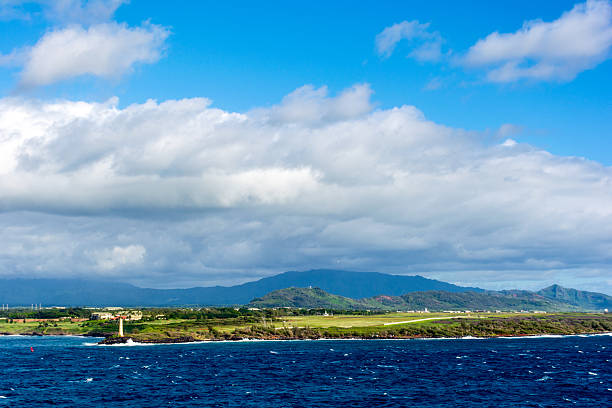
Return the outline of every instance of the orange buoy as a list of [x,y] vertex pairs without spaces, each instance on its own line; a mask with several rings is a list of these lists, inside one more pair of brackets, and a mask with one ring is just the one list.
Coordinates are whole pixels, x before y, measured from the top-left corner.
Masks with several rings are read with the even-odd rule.
[[30,347],[30,351],[33,352],[34,352],[34,351],[33,347]]

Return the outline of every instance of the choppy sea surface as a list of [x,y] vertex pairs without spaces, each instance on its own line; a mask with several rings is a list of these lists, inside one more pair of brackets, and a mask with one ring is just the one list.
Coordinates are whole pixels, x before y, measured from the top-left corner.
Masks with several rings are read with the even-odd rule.
[[72,337],[34,337],[12,336],[0,337],[0,407],[44,407],[48,406],[93,407],[206,407],[402,407],[612,407],[612,336],[583,336],[493,339],[401,340],[352,340],[219,342],[169,345],[96,346],[95,339]]

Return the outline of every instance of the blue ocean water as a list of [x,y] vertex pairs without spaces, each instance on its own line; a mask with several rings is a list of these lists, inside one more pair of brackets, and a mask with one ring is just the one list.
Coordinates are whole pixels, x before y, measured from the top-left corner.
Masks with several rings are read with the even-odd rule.
[[291,341],[285,342],[222,342],[191,344],[140,346],[97,346],[94,339],[71,337],[30,337],[9,336],[0,338],[0,407],[43,407],[47,406],[108,407],[331,407],[454,407],[612,407],[612,336],[507,339]]

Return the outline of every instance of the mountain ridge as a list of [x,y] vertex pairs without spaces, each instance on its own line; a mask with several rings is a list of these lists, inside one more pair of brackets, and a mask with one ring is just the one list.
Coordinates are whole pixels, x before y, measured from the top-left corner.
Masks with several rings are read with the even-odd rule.
[[[226,306],[243,305],[277,290],[293,287],[316,287],[330,294],[350,299],[364,299],[378,296],[397,297],[414,293],[409,303],[416,305],[430,305],[432,293],[438,293],[438,303],[462,304],[467,308],[478,295],[459,295],[463,293],[508,295],[513,296],[531,297],[530,303],[537,302],[537,295],[570,306],[569,310],[587,309],[592,310],[601,310],[612,307],[612,297],[604,294],[576,290],[553,285],[536,292],[524,291],[506,291],[494,292],[472,287],[463,287],[419,276],[392,275],[375,272],[358,272],[321,269],[306,271],[290,271],[234,286],[197,287],[184,289],[160,289],[142,288],[126,283],[77,279],[0,279],[0,303],[15,306],[28,306],[32,304],[42,304],[46,306],[124,306],[128,307],[167,306]],[[430,299],[425,299],[421,293],[430,292]]]
[[[432,311],[459,310],[492,310],[515,311],[522,310],[556,312],[588,311],[600,311],[612,305],[612,299],[606,295],[589,292],[583,293],[574,289],[563,288],[557,285],[557,291],[564,293],[570,293],[583,301],[571,303],[548,295],[547,287],[540,292],[522,291],[494,292],[496,291],[474,292],[417,291],[398,296],[381,295],[367,298],[355,299],[340,296],[326,292],[319,288],[287,288],[271,292],[265,296],[253,299],[249,304],[250,307],[266,308],[275,307],[287,307],[317,309],[376,310],[422,310],[427,309]],[[596,299],[589,303],[586,299]]]
[[197,287],[184,289],[160,289],[142,288],[125,283],[76,279],[22,279],[0,280],[0,303],[25,306],[32,304],[71,306],[176,306],[198,305],[203,306],[218,306],[241,305],[250,302],[253,298],[263,296],[272,291],[293,286],[315,286],[342,296],[353,297],[366,297],[382,294],[397,295],[420,290],[443,290],[451,292],[474,291],[484,291],[480,288],[464,287],[420,276],[393,275],[376,272],[359,272],[322,269],[304,271],[290,271],[234,286]]

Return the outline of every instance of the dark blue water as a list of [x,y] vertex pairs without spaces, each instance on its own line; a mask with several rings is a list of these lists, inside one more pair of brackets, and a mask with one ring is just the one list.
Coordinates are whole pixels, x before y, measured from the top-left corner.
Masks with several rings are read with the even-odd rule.
[[91,339],[71,337],[0,337],[0,407],[76,406],[81,407],[233,406],[238,407],[306,407],[310,406],[365,407],[384,406],[447,407],[612,407],[612,337],[608,336],[582,337],[467,340],[342,341],[249,342],[143,346],[94,346]]

